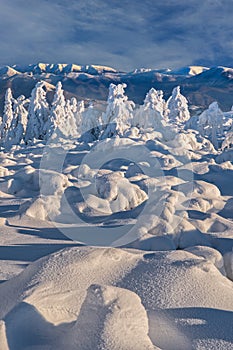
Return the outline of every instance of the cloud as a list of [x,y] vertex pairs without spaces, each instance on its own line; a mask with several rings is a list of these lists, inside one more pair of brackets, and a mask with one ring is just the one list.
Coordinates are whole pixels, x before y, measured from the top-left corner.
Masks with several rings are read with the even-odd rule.
[[139,67],[176,67],[190,64],[231,65],[233,41],[232,34],[232,21],[233,9],[229,0],[207,0],[203,1],[195,0],[154,0],[134,1],[126,0],[109,2],[102,0],[39,0],[1,0],[0,7],[0,28],[1,48],[0,65],[17,63],[26,64],[40,61],[49,62],[61,62],[87,64],[99,64],[110,65],[120,69],[129,70]]

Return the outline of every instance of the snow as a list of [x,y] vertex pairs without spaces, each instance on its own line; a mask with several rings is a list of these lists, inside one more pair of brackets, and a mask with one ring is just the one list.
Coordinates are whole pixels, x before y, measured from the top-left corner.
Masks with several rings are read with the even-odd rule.
[[14,102],[13,110],[14,114],[14,115],[9,132],[9,138],[7,141],[7,146],[8,148],[12,146],[13,145],[18,145],[24,138],[24,136],[26,132],[27,125],[28,119],[27,121],[28,115],[26,107],[30,100],[25,98],[25,96],[21,95]]
[[[58,82],[52,106],[49,105],[43,83],[38,83],[29,101],[22,96],[15,100],[8,89],[1,128],[0,180],[0,350],[56,349],[147,350],[232,349],[233,273],[233,209],[231,124],[225,119],[216,103],[212,103],[208,110],[195,119],[196,123],[187,121],[190,116],[186,99],[177,87],[166,105],[162,92],[150,89],[142,106],[136,106],[126,97],[124,84],[111,85],[105,112],[93,101],[79,101],[65,98],[62,86]],[[52,66],[40,65],[35,69],[60,71],[80,68],[63,65]],[[86,67],[86,69],[106,70],[102,67]]]
[[110,137],[114,135],[123,135],[126,130],[131,124],[131,120],[133,117],[133,112],[134,104],[132,101],[128,101],[128,99],[125,93],[126,84],[120,84],[116,85],[114,84],[110,84],[109,93],[106,112],[102,116],[102,123],[105,127],[102,135],[102,139]]
[[219,270],[221,272],[225,275],[224,262],[223,257],[219,251],[210,247],[204,246],[194,246],[190,247],[185,249],[185,250],[197,256],[198,256],[202,257],[208,261],[211,261]]
[[171,74],[185,75],[194,76],[198,74],[200,74],[208,70],[209,68],[201,66],[187,66],[189,67],[184,67],[176,70],[172,70],[168,73]]
[[6,142],[6,145],[9,137],[9,136],[11,124],[14,117],[13,112],[13,98],[12,93],[10,88],[9,87],[6,91],[5,96],[5,100],[3,116],[1,119],[0,134],[1,142],[3,145],[3,147]]
[[[148,336],[148,320],[146,311],[142,305],[139,297],[134,293],[128,290],[116,287],[94,284],[89,287],[87,291],[87,295],[82,306],[79,319],[76,323],[78,330],[76,336],[78,348],[83,349],[95,348],[119,350],[130,349],[140,349],[151,350],[155,349],[151,341]],[[83,339],[82,334],[86,334]]]
[[163,92],[161,91],[156,91],[153,87],[147,94],[143,105],[136,111],[133,123],[134,123],[137,127],[146,129],[151,127],[155,129],[156,130],[161,130],[163,125],[162,123],[163,119],[165,121],[167,117],[166,103],[164,99],[163,98]]
[[200,133],[204,136],[209,138],[216,149],[220,148],[219,147],[219,143],[218,138],[220,138],[223,136],[223,132],[224,116],[218,105],[219,104],[215,101],[209,105],[209,108],[202,113],[199,117],[198,120]]
[[87,142],[91,142],[97,139],[98,139],[100,132],[100,115],[99,111],[95,109],[92,103],[90,103],[87,109],[82,111],[82,115],[81,120],[82,118],[80,132],[81,130],[82,140],[83,140]]
[[188,102],[186,98],[181,94],[180,90],[180,86],[178,86],[173,89],[171,97],[168,99],[167,104],[167,109],[169,110],[168,114],[168,118],[171,122],[182,123],[187,121],[190,119],[190,115],[188,109]]
[[[196,343],[201,341],[203,348],[208,348],[209,340],[213,343],[215,349],[223,349],[231,339],[229,333],[223,333],[226,326],[218,322],[218,328],[206,339],[202,337],[202,333],[207,327],[205,321],[221,312],[229,318],[229,311],[232,307],[232,283],[217,270],[213,263],[197,257],[190,253],[181,251],[152,253],[110,248],[82,248],[68,248],[41,259],[33,263],[20,274],[2,285],[0,289],[0,295],[7,295],[0,309],[1,315],[7,328],[8,344],[13,346],[18,343],[19,350],[38,345],[43,346],[42,339],[46,334],[46,341],[44,345],[54,348],[85,349],[91,348],[114,349],[153,349],[152,341],[147,334],[151,335],[155,348],[171,348],[171,345],[164,347],[169,341],[166,336],[158,335],[157,323],[165,329],[160,331],[165,335],[169,324],[163,320],[162,316],[169,317],[174,329],[172,336],[175,343],[180,342],[179,331],[184,330],[183,337],[186,341],[180,344],[180,349],[187,349],[187,340],[192,348]],[[194,325],[200,325],[192,336],[185,329],[185,324]],[[198,316],[198,309],[203,311]],[[158,319],[154,322],[154,315]]]
[[29,142],[36,138],[44,139],[47,131],[46,127],[48,123],[49,108],[48,104],[46,100],[46,96],[45,92],[43,88],[45,83],[41,82],[38,82],[35,87],[32,91],[28,109],[28,121],[26,130],[25,135],[25,142]]

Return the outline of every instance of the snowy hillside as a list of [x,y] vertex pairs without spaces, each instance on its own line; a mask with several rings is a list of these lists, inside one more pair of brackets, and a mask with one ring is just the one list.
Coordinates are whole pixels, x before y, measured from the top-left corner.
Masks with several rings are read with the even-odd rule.
[[[63,90],[70,79],[76,80],[73,74],[88,76],[110,82],[124,78],[144,81],[149,76],[157,76],[175,85],[177,73],[140,70],[129,74],[116,72],[110,68],[95,66],[85,67],[61,65],[41,65],[22,68],[15,66],[15,76],[22,76],[35,82],[27,96],[15,94],[15,89],[4,89],[4,101],[0,129],[0,350],[157,350],[232,350],[233,293],[233,109],[223,111],[217,100],[213,101],[201,112],[190,114],[190,105],[182,87],[176,85],[168,96],[161,89],[149,88],[140,104],[135,104],[128,94],[126,83],[108,84],[108,96],[102,105],[99,101],[72,97]],[[192,67],[181,72],[189,79],[198,79],[205,74],[211,75],[211,69]],[[13,82],[10,68],[4,71],[4,80]],[[54,94],[49,89],[51,81],[56,83]],[[232,106],[233,100],[229,98],[228,104]]]

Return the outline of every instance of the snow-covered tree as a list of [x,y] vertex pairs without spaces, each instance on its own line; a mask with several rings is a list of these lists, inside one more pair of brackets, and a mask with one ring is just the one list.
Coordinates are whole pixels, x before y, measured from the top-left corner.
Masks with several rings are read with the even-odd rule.
[[64,124],[62,130],[63,134],[67,137],[73,137],[77,136],[78,131],[77,130],[76,120],[74,114],[73,109],[73,105],[70,100],[68,100],[66,101],[65,110],[65,115]]
[[144,105],[148,106],[148,108],[155,110],[159,112],[163,120],[166,120],[167,116],[167,109],[166,102],[163,97],[163,91],[161,90],[157,90],[153,88],[151,88],[147,94],[144,103]]
[[47,134],[50,136],[55,132],[57,136],[66,137],[75,137],[78,133],[76,119],[76,115],[78,110],[78,106],[77,101],[75,98],[66,101],[64,95],[61,82],[57,82],[56,89],[54,97],[51,108],[50,118],[48,120]]
[[27,104],[31,101],[29,99],[25,99],[25,96],[21,95],[14,101],[13,112],[13,117],[11,125],[6,139],[5,140],[5,147],[9,149],[12,145],[16,145],[20,144],[21,140],[24,139],[25,134],[27,125],[28,112],[26,108]]
[[28,120],[25,137],[26,144],[29,140],[38,139],[45,139],[47,130],[49,112],[49,108],[48,103],[46,99],[46,93],[43,88],[45,83],[41,81],[37,83],[31,94],[30,101],[28,109]]
[[82,115],[85,110],[85,108],[84,101],[82,100],[78,102],[76,98],[72,97],[70,101],[72,112],[73,112],[76,123],[77,131],[78,129],[78,134],[82,135],[81,134]]
[[0,136],[1,142],[3,145],[8,138],[9,136],[9,131],[13,118],[13,104],[14,100],[12,94],[12,92],[10,88],[9,88],[6,90],[5,97],[4,109],[2,121],[0,128]]
[[127,85],[125,84],[120,84],[116,85],[114,84],[110,84],[109,93],[106,112],[102,116],[102,124],[106,126],[102,134],[102,138],[110,137],[117,134],[122,135],[131,125],[133,117],[133,109],[135,106],[132,101],[128,101],[128,97],[125,94],[125,89]]
[[64,136],[63,130],[65,126],[66,116],[66,103],[63,91],[61,82],[57,82],[56,89],[51,108],[50,117],[48,121],[47,132],[48,137],[50,137],[55,131],[58,136]]
[[166,104],[163,98],[163,93],[162,91],[158,91],[153,88],[148,92],[144,101],[144,104],[141,106],[136,110],[134,119],[133,124],[138,127],[146,129],[147,128],[153,128],[158,131],[161,130],[162,126],[162,121],[166,121],[164,116],[165,112],[165,104]]
[[100,131],[100,115],[99,111],[95,109],[93,103],[91,102],[88,107],[82,114],[81,134],[83,139],[88,142],[91,141],[95,140],[98,138]]
[[212,102],[209,106],[207,110],[203,111],[200,115],[198,119],[198,126],[200,134],[205,137],[209,138],[209,139],[217,150],[219,144],[218,139],[223,137],[224,133],[223,127],[224,119],[224,115],[220,108],[219,107],[217,102]]
[[182,124],[183,123],[190,119],[190,114],[188,108],[188,102],[186,98],[181,94],[180,90],[180,86],[178,86],[173,89],[172,94],[169,98],[167,102],[168,116],[168,120],[172,123]]

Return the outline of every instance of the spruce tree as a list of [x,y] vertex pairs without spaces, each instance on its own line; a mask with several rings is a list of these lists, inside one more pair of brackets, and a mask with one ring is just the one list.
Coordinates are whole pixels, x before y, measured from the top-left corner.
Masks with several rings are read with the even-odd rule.
[[62,133],[62,128],[64,128],[66,117],[66,103],[63,91],[61,82],[57,82],[55,93],[52,104],[51,109],[50,117],[48,121],[47,132],[47,137],[50,137],[54,132],[59,136],[64,136],[63,131]]
[[26,143],[31,140],[36,139],[42,139],[42,140],[46,138],[48,120],[49,112],[49,108],[48,103],[46,100],[46,93],[44,89],[44,82],[38,82],[35,87],[32,91],[29,104],[28,111],[28,120],[25,137],[25,141]]
[[9,132],[13,118],[13,104],[14,100],[12,94],[12,92],[10,88],[9,88],[6,90],[5,97],[4,109],[2,121],[0,128],[0,134],[1,144],[4,145],[6,141],[9,137]]
[[180,90],[180,86],[178,86],[173,89],[172,94],[168,100],[167,102],[168,114],[168,118],[169,122],[177,124],[182,124],[189,120],[190,118],[190,114],[188,108],[188,102],[186,98],[181,94]]
[[165,106],[166,104],[163,98],[163,94],[162,91],[158,91],[153,88],[148,92],[144,101],[143,105],[138,108],[135,113],[134,124],[137,127],[146,129],[147,128],[154,128],[154,129],[159,131],[162,127],[162,121],[166,121],[165,114]]
[[20,144],[21,140],[24,139],[25,134],[27,125],[28,113],[26,107],[28,104],[30,100],[29,99],[25,99],[25,96],[21,95],[14,101],[13,112],[13,117],[11,125],[9,131],[7,139],[5,140],[5,144],[6,148],[10,148],[12,145],[16,145]]
[[126,130],[131,126],[133,117],[133,109],[135,106],[132,101],[128,101],[128,97],[125,94],[125,89],[127,85],[125,84],[120,84],[116,85],[114,84],[110,84],[109,93],[106,112],[102,116],[102,122],[105,128],[102,135],[102,138],[106,138],[115,135],[123,135]]

